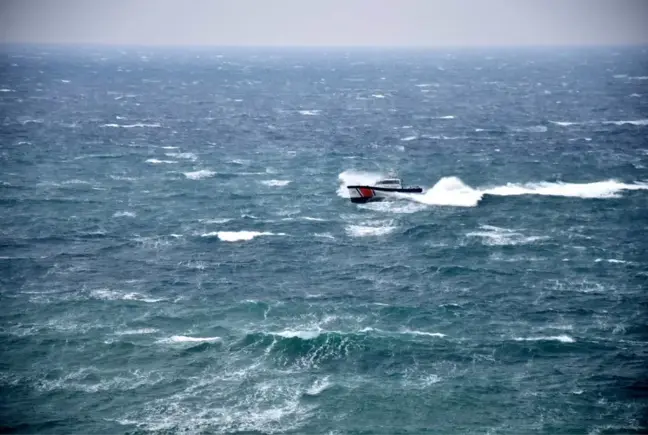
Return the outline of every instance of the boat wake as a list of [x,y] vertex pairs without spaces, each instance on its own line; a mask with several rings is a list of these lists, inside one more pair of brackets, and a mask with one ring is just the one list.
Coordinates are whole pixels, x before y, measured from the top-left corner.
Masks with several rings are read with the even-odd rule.
[[[476,207],[485,195],[502,196],[538,195],[560,197],[593,198],[618,198],[625,190],[648,190],[648,182],[624,183],[613,179],[589,183],[542,182],[530,183],[508,183],[504,185],[474,188],[464,183],[460,178],[453,176],[441,178],[435,185],[419,194],[415,193],[400,193],[389,195],[394,199],[408,200],[427,205],[465,207]],[[386,175],[378,173],[353,171],[346,171],[339,174],[340,186],[337,191],[338,197],[349,198],[347,186],[357,184],[371,185]]]

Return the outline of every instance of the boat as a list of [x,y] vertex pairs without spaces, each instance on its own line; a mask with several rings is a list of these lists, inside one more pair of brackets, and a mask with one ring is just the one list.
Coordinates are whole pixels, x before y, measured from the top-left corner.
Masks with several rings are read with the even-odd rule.
[[356,203],[363,203],[377,201],[381,201],[395,193],[420,193],[424,190],[418,186],[411,186],[403,187],[400,178],[386,178],[378,181],[372,185],[348,185],[347,187],[351,202]]

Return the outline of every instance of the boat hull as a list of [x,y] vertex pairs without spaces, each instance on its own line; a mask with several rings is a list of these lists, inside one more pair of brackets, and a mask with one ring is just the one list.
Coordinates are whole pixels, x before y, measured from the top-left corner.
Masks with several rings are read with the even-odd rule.
[[395,188],[370,186],[358,185],[347,186],[351,202],[356,203],[364,203],[384,200],[390,193],[421,193],[423,189],[417,186],[413,187]]

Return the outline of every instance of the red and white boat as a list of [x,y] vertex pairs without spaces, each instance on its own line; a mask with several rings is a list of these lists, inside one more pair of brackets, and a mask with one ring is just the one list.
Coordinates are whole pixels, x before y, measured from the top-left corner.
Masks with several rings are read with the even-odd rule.
[[383,200],[394,194],[401,193],[420,193],[424,190],[418,186],[411,186],[403,187],[400,179],[396,178],[381,179],[372,185],[349,185],[347,186],[351,202],[356,203],[363,203]]

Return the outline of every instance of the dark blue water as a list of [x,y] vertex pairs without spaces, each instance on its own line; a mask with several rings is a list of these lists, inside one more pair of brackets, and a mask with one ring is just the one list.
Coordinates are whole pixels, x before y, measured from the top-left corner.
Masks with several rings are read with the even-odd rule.
[[[647,314],[648,252],[648,55],[645,49],[439,51],[323,50],[156,50],[41,47],[5,47],[0,62],[0,302],[0,419],[3,433],[297,433],[376,434],[387,433],[590,434],[646,432],[648,340]],[[426,191],[369,205],[352,204],[346,196],[345,183],[369,182],[393,172]]]

